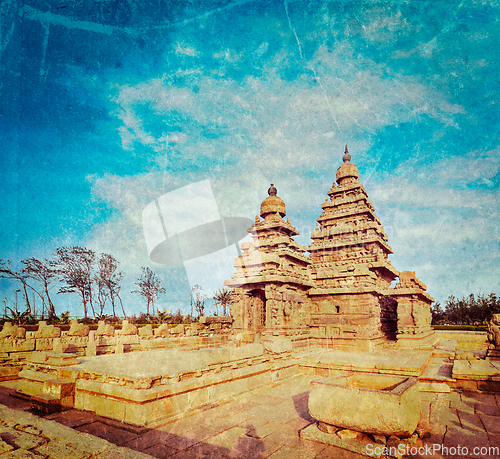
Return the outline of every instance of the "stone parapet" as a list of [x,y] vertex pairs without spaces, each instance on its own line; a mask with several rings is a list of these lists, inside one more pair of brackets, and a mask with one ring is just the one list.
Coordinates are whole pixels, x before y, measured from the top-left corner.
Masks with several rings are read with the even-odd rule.
[[196,352],[170,351],[151,351],[147,353],[97,357],[78,365],[79,378],[76,382],[75,397],[75,408],[86,410],[132,424],[144,426],[152,426],[180,417],[189,411],[209,404],[218,403],[275,381],[298,373],[297,361],[287,351],[277,355],[265,354],[263,344],[254,343],[240,348],[229,348],[207,349]]

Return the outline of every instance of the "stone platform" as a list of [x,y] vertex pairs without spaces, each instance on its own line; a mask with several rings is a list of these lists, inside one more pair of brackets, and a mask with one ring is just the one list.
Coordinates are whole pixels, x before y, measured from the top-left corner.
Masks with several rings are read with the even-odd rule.
[[260,387],[265,386],[298,373],[297,361],[293,358],[289,349],[273,347],[276,352],[265,353],[263,344],[256,343],[236,348],[215,348],[189,352],[170,350],[158,350],[117,355],[100,356],[80,359],[81,363],[64,369],[65,374],[74,373],[72,379],[76,382],[74,400],[74,407],[135,425],[142,426],[154,426],[179,418],[194,410],[219,403]]
[[328,351],[302,358],[299,362],[302,372],[306,374],[313,374],[324,377],[335,374],[339,372],[359,372],[382,373],[420,377],[432,356],[432,351],[400,351],[370,352],[360,352]]
[[456,360],[453,365],[453,378],[457,381],[453,387],[471,391],[500,392],[500,361],[486,360]]

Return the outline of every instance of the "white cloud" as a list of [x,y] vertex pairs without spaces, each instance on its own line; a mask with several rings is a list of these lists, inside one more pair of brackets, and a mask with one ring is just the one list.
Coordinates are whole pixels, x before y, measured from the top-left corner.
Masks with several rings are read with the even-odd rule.
[[316,78],[307,69],[300,79],[285,82],[276,74],[274,66],[266,67],[264,78],[248,77],[242,82],[199,74],[188,74],[182,87],[173,84],[170,76],[150,80],[133,87],[129,86],[120,87],[115,101],[119,107],[113,112],[124,122],[119,132],[127,149],[135,142],[151,148],[156,154],[167,155],[168,162],[174,160],[173,151],[179,151],[174,161],[200,161],[204,158],[218,160],[222,157],[230,158],[231,162],[267,170],[273,174],[291,167],[312,170],[334,154],[331,147],[353,142],[362,142],[363,137],[374,133],[387,126],[415,120],[424,115],[435,118],[445,125],[454,126],[456,115],[464,112],[461,107],[451,104],[441,94],[409,77],[397,76],[391,79],[384,76],[384,68],[369,61],[362,61],[347,45],[340,45],[334,51],[322,47],[305,67],[314,69]]
[[460,296],[472,293],[498,291],[500,275],[500,223],[496,217],[500,212],[500,192],[484,186],[484,179],[491,179],[498,171],[497,150],[486,152],[472,152],[462,157],[446,158],[425,164],[402,164],[392,176],[380,183],[372,183],[370,197],[383,225],[392,227],[393,235],[388,242],[395,252],[391,257],[396,268],[402,270],[413,270],[427,285],[430,293],[442,302],[450,295]]
[[[275,62],[288,57],[281,52],[271,58],[262,78],[250,77],[241,82],[195,72],[184,72],[182,87],[174,84],[170,74],[133,86],[120,86],[114,112],[123,122],[120,132],[123,144],[130,149],[137,143],[150,148],[156,157],[155,171],[132,177],[105,176],[94,183],[94,194],[112,205],[121,214],[95,233],[96,244],[108,244],[120,251],[120,241],[112,235],[125,233],[131,246],[126,249],[134,252],[131,264],[147,257],[140,221],[143,208],[151,201],[178,188],[202,180],[210,179],[220,217],[243,216],[254,219],[271,181],[277,186],[279,195],[284,199],[293,224],[303,233],[299,240],[307,246],[316,218],[321,214],[321,203],[335,178],[335,170],[340,164],[344,144],[348,142],[357,164],[376,165],[379,159],[367,156],[373,134],[386,127],[417,120],[422,116],[433,117],[445,126],[455,126],[457,115],[464,113],[462,107],[452,104],[435,90],[410,77],[399,76],[387,77],[384,67],[359,58],[348,46],[340,44],[335,50],[320,48],[299,79],[284,82],[276,73]],[[376,177],[370,179],[373,201],[387,219],[388,233],[395,234],[391,241],[401,265],[399,269],[421,270],[431,276],[437,273],[427,266],[440,253],[453,257],[448,248],[478,235],[469,228],[453,232],[458,220],[464,225],[462,212],[477,212],[477,226],[483,215],[476,208],[491,206],[497,196],[454,186],[462,180],[477,184],[494,176],[493,158],[499,152],[491,152],[487,155],[471,154],[459,161],[448,159],[434,162],[432,167],[421,167],[410,161],[401,165],[394,175],[380,185]],[[480,229],[481,238],[495,225]],[[424,278],[424,282],[433,285],[431,280]]]

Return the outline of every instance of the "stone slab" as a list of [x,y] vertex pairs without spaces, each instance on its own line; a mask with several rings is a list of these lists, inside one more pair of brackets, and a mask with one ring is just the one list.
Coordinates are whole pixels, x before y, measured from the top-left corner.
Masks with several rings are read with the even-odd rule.
[[209,365],[221,364],[233,361],[261,356],[264,351],[262,344],[255,343],[236,348],[208,348],[201,351],[182,351],[175,349],[157,349],[120,354],[103,355],[78,359],[80,364],[71,368],[90,373],[98,373],[135,378],[152,379],[168,375],[196,372]]
[[453,366],[453,378],[459,380],[489,381],[500,382],[500,362],[485,360],[470,361],[468,360],[455,360]]
[[453,362],[443,361],[439,362],[440,359],[432,358],[430,362],[425,369],[419,378],[421,381],[428,382],[443,382],[454,381],[453,374]]
[[[334,433],[330,434],[321,431],[316,424],[312,424],[300,431],[300,438],[317,442],[351,451],[369,457],[380,458],[383,453],[383,446],[377,444],[367,436],[365,436],[360,439],[342,439]],[[373,445],[373,449],[369,447]],[[375,447],[380,446],[380,449]]]
[[420,376],[431,357],[431,351],[424,351],[368,352],[327,351],[322,353],[306,357],[300,360],[300,365],[331,370],[379,373],[385,373],[409,376]]
[[430,383],[420,381],[419,384],[419,388],[420,392],[442,393],[450,393],[451,391],[450,387],[445,383],[433,382],[428,382]]

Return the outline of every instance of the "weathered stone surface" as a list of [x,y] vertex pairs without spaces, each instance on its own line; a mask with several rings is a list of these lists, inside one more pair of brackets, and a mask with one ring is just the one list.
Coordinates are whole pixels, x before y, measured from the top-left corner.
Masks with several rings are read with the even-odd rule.
[[488,324],[487,338],[490,344],[489,347],[487,357],[490,360],[500,361],[500,314],[493,314],[492,318]]
[[[199,320],[200,323],[203,324],[208,325],[214,323],[225,323],[230,324],[234,321],[231,317],[221,316],[201,316]],[[202,328],[204,327],[199,327]]]
[[292,343],[290,339],[281,337],[275,337],[273,338],[269,338],[263,341],[265,350],[272,353],[279,354],[286,352],[292,351]]
[[52,325],[47,325],[46,321],[40,321],[38,324],[38,329],[35,334],[35,338],[57,338],[61,336],[61,329]]
[[323,432],[318,428],[316,424],[311,424],[300,431],[300,437],[303,439],[310,440],[354,452],[364,456],[379,458],[383,455],[384,445],[373,444],[373,441],[366,435],[351,439],[342,439],[337,436],[337,434],[331,434]]
[[14,450],[14,447],[11,445],[2,440],[0,440],[0,454],[10,451]]
[[259,343],[254,343],[248,345],[237,348],[228,348],[230,352],[230,360],[237,360],[255,357],[262,355],[264,351],[263,345]]
[[168,336],[169,334],[169,329],[168,324],[161,324],[159,327],[154,330],[154,334],[157,336]]
[[54,340],[55,338],[38,338],[34,341],[36,341],[35,350],[38,351],[51,351],[53,350]]
[[341,429],[336,432],[336,434],[339,438],[343,440],[348,439],[356,439],[363,436],[364,435],[360,432],[347,429]]
[[490,381],[500,382],[500,364],[494,361],[486,360],[471,361],[465,360],[454,360],[452,377],[458,380]]
[[86,325],[79,323],[76,319],[72,319],[70,323],[70,329],[67,333],[67,336],[78,336],[82,337],[84,336],[88,336],[90,329],[90,327]]
[[180,324],[176,326],[171,328],[170,331],[171,334],[184,334],[185,331],[184,326],[183,324]]
[[344,373],[311,382],[311,390],[309,400],[309,410],[311,415],[318,420],[333,425],[352,430],[375,434],[388,435],[408,435],[413,434],[420,418],[420,397],[417,378],[391,375],[385,375],[370,373],[357,373],[351,375]]
[[115,331],[114,327],[110,324],[106,324],[106,321],[102,320],[98,322],[98,328],[95,332],[96,337],[97,336],[110,336],[114,335]]
[[8,338],[4,338],[0,340],[0,352],[12,353],[15,352],[22,352],[31,351],[35,349],[36,342],[35,339],[20,339]]
[[139,328],[138,331],[139,336],[144,337],[153,336],[153,332],[152,325],[150,324],[148,324],[144,326]]
[[2,330],[0,333],[0,340],[1,338],[5,338],[24,339],[26,336],[26,329],[17,325],[12,325],[11,322],[5,322],[3,326]]

